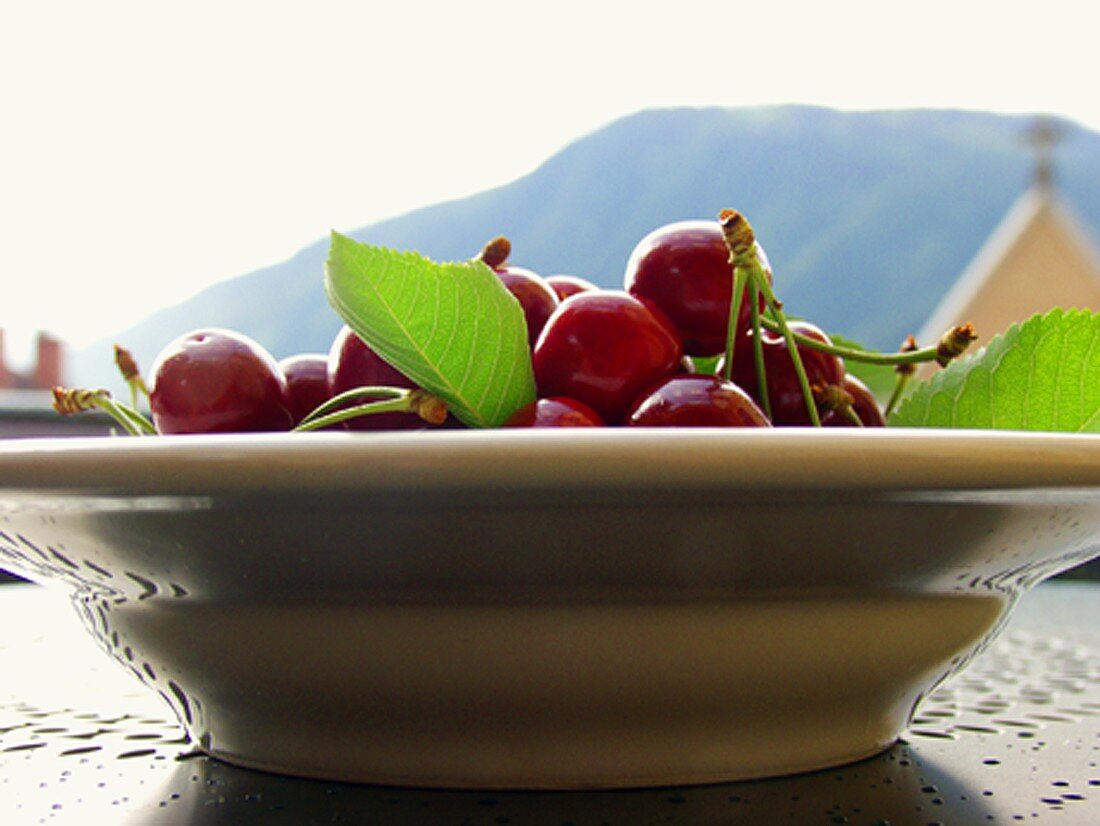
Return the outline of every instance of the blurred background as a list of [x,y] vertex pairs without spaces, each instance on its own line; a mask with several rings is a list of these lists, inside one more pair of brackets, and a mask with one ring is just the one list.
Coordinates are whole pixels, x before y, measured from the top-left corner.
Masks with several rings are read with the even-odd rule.
[[[145,367],[173,337],[200,326],[227,326],[253,336],[278,356],[326,351],[341,323],[325,302],[321,271],[330,230],[444,259],[467,259],[495,234],[511,238],[514,262],[546,274],[569,272],[608,287],[619,285],[629,251],[646,232],[671,220],[712,217],[727,206],[747,213],[775,267],[777,289],[791,311],[862,344],[893,349],[907,333],[929,340],[957,318],[974,319],[984,336],[1049,306],[1100,306],[1100,103],[1094,34],[1080,2],[927,2],[903,7],[879,2],[680,3],[657,10],[625,2],[363,4],[354,2],[195,2],[176,7],[138,2],[7,4],[0,11],[0,279],[0,437],[103,429],[96,419],[59,420],[48,408],[46,389],[57,383],[104,386],[123,393],[110,356],[115,341],[128,346]],[[1044,286],[1019,304],[1020,279]]]

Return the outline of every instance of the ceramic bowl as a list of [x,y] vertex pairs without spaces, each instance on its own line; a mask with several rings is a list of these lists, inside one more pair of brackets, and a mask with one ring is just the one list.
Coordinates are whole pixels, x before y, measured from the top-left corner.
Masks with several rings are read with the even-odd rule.
[[593,788],[714,782],[812,770],[862,758],[889,746],[904,729],[921,699],[991,640],[1027,587],[1100,553],[1100,436],[901,430],[577,430],[15,440],[0,446],[0,565],[69,594],[87,628],[111,656],[169,703],[199,748],[230,763],[310,777],[404,785],[479,788]]

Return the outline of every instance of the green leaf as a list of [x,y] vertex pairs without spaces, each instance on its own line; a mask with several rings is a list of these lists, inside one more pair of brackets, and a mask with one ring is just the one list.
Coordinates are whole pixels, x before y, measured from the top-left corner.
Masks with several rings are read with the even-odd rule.
[[470,427],[498,426],[513,412],[536,397],[524,314],[521,306],[490,268],[481,262],[437,263],[417,254],[363,244],[334,231],[325,268],[325,286],[330,303],[345,322],[382,357],[419,386],[445,400],[455,416]]
[[918,386],[890,418],[889,425],[910,427],[987,428],[1049,431],[1100,432],[1100,314],[1085,310],[1052,310],[1009,328],[972,357],[963,358]]

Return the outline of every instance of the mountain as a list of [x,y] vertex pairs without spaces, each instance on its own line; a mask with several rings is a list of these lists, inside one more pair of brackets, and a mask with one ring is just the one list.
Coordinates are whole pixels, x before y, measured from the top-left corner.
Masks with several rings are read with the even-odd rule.
[[[546,274],[569,271],[607,287],[621,286],[623,268],[635,243],[650,230],[673,220],[714,217],[725,206],[745,212],[774,265],[777,291],[791,313],[808,317],[826,329],[879,348],[892,348],[920,326],[1027,184],[1033,159],[1020,139],[1032,118],[950,110],[843,112],[804,105],[752,108],[680,108],[643,111],[615,122],[571,144],[522,179],[465,199],[435,205],[349,232],[357,239],[422,253],[438,260],[468,259],[490,238],[503,233],[513,242],[513,262]],[[253,336],[279,357],[303,351],[326,351],[340,324],[322,292],[322,272],[328,241],[322,238],[288,260],[217,285],[75,355],[72,378],[79,384],[116,386],[109,349],[114,340],[126,344],[146,367],[171,338],[200,326],[226,326]],[[1100,135],[1066,122],[1064,142],[1057,150],[1058,188],[1095,237],[1100,224]]]

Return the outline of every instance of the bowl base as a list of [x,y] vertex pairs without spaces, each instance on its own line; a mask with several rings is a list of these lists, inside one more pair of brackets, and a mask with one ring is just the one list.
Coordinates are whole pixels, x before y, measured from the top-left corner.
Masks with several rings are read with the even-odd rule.
[[802,772],[860,759],[888,747],[906,726],[919,699],[963,661],[1008,609],[1003,598],[975,594],[761,597],[686,603],[654,602],[508,605],[326,605],[226,606],[193,604],[176,612],[171,603],[110,612],[122,640],[147,653],[172,650],[173,664],[155,667],[186,728],[206,752],[227,762],[308,777],[417,787],[547,789],[617,788],[717,782]]
[[840,754],[815,762],[774,768],[762,774],[759,769],[698,774],[670,772],[654,776],[629,777],[616,774],[606,778],[591,776],[560,780],[511,778],[487,780],[479,776],[404,776],[385,773],[365,774],[356,770],[327,770],[319,775],[297,765],[281,765],[214,750],[199,749],[209,757],[240,768],[318,781],[341,782],[396,788],[433,789],[457,791],[518,791],[575,792],[698,786],[766,779],[821,771],[855,763],[874,757],[892,748],[898,742],[896,737],[885,743],[850,754]]

